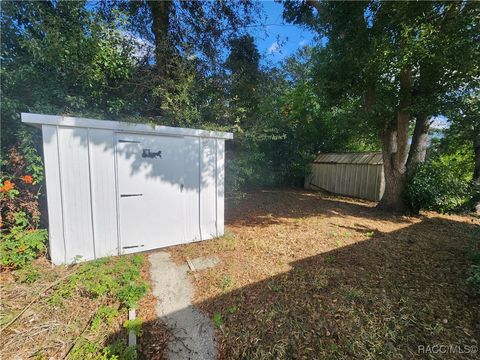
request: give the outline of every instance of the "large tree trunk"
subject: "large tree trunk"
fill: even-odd
[[[410,149],[407,162],[407,172],[410,173],[415,168],[417,164],[425,162],[427,148],[428,144],[428,133],[430,128],[431,122],[431,116],[427,116],[422,114],[416,115],[416,121],[413,135]]]
[[[150,8],[152,16],[152,30],[155,40],[155,60],[159,75],[164,78],[169,74],[169,62],[171,61],[172,47],[169,36],[170,15],[172,10],[172,1],[162,0],[164,1],[148,1],[147,3]]]
[[[387,210],[405,212],[408,208],[403,196],[407,176],[406,166],[408,154],[408,132],[411,115],[409,109],[411,102],[412,73],[410,69],[405,69],[400,72],[400,99],[396,119],[396,127],[394,128],[387,126],[382,135],[382,150],[384,167],[385,187],[385,191],[383,196],[377,207]]]
[[[474,184],[480,186],[480,133],[477,133],[474,140],[474,149],[475,163],[473,179]]]
[[[473,182],[474,186],[479,187],[480,187],[480,132],[476,134],[474,141],[474,148],[475,164],[473,178]],[[476,213],[480,215],[480,199],[477,199],[477,203],[474,205]]]
[[[398,134],[396,130],[386,130],[382,136],[382,150],[384,170],[385,186],[385,190],[383,196],[378,205],[378,207],[385,210],[402,212],[407,210],[409,208],[402,197],[406,182],[406,172],[398,166]]]

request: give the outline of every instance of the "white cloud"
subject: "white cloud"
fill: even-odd
[[[280,51],[280,45],[277,40],[270,45],[270,46],[267,51],[269,53],[267,54],[272,54],[276,53]]]
[[[309,41],[305,39],[301,40],[298,44],[300,47],[302,47],[308,44]]]

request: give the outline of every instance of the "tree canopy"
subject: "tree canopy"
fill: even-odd
[[[16,142],[21,111],[78,115],[119,120],[230,130],[236,133],[234,142],[228,145],[228,191],[250,186],[300,185],[310,160],[318,151],[383,151],[387,189],[381,205],[395,209],[405,208],[403,192],[407,179],[425,159],[431,120],[441,114],[447,116],[451,125],[440,148],[445,149],[455,142],[470,145],[477,183],[480,171],[480,146],[478,116],[480,70],[479,5],[474,2],[354,2],[284,1],[284,20],[308,28],[318,34],[316,43],[303,47],[274,67],[263,60],[249,28],[262,25],[261,3],[253,1],[200,2],[196,1],[104,1],[94,3],[86,1],[2,2],[1,29],[2,152]]]
[[[421,3],[403,2],[354,2],[286,1],[284,16],[288,21],[308,26],[327,39],[326,45],[317,51],[315,71],[316,90],[327,99],[328,104],[351,110],[357,121],[363,122],[376,131],[382,142],[386,184],[386,191],[381,203],[386,207],[396,209],[403,208],[403,192],[408,172],[425,159],[429,126],[431,117],[447,112],[454,100],[469,94],[479,88],[480,70],[478,60],[480,56],[479,5],[473,2],[425,2]],[[413,127],[413,134],[410,147],[408,138]]]

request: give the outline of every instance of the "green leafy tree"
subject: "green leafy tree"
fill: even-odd
[[[228,48],[230,40],[239,36],[244,32],[247,25],[257,22],[259,9],[258,4],[250,0],[238,1],[231,0],[206,2],[198,1],[124,1],[107,1],[100,2],[98,11],[106,19],[110,20],[117,10],[128,15],[129,24],[127,28],[130,33],[144,45],[145,65],[145,71],[139,72],[138,78],[146,85],[140,91],[141,97],[149,99],[144,106],[144,114],[150,117],[155,121],[163,114],[164,102],[169,102],[168,97],[181,96],[181,92],[186,89],[176,85],[185,80],[185,62],[189,62],[189,77],[194,69],[199,74],[194,76],[207,77],[222,71],[222,53],[224,49]]]
[[[425,2],[421,3],[368,1],[364,2],[322,2],[314,1],[285,1],[284,16],[287,21],[307,26],[317,31],[326,43],[317,53],[316,75],[317,91],[325,96],[328,104],[333,107],[353,109],[351,122],[362,122],[375,131],[382,144],[386,186],[380,206],[388,209],[403,210],[407,207],[403,197],[408,172],[424,161],[427,144],[427,136],[432,116],[446,112],[446,99],[453,94],[465,93],[478,86],[479,74],[479,4],[474,2]],[[413,136],[409,147],[409,134],[413,129]]]
[[[100,115],[108,117],[131,111],[135,106],[127,97],[128,92],[125,80],[131,76],[134,65],[131,46],[120,30],[119,25],[120,18],[110,23],[103,21],[99,15],[85,6],[85,2],[50,1],[44,2],[24,2],[2,1],[1,25],[2,37],[1,48],[2,60],[1,64],[2,120],[2,147],[3,151],[15,141],[20,112],[65,113],[75,113],[85,115]]]
[[[258,107],[258,97],[257,93],[259,84],[261,80],[261,73],[259,67],[260,55],[258,50],[251,35],[244,35],[244,36],[230,40],[230,53],[225,63],[226,68],[229,72],[227,79],[232,106],[236,108],[237,112],[241,113],[238,117],[245,119],[245,126],[251,126],[255,121],[254,117],[257,113]]]
[[[451,126],[445,133],[445,137],[441,141],[441,149],[444,153],[449,154],[455,153],[467,145],[468,147],[467,153],[471,155],[468,160],[473,164],[471,173],[468,174],[471,178],[473,186],[473,205],[477,213],[480,213],[480,86],[479,88],[452,101],[452,106],[448,109],[447,113]],[[468,172],[469,167],[466,163],[462,168]]]

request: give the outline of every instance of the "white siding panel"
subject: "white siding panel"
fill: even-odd
[[[64,227],[64,231],[66,250],[66,262],[72,262],[78,257],[84,260],[95,258],[91,207],[91,201],[89,168],[88,137],[87,129],[64,128],[59,127],[58,131],[59,141],[59,155],[61,174],[63,209]]]
[[[193,137],[185,137],[185,174],[184,183],[185,187],[184,191],[185,211],[185,238],[187,242],[201,240],[200,233],[200,174],[199,170],[200,160],[200,139]]]
[[[201,235],[202,240],[208,239],[216,236],[217,231],[216,228],[216,182],[215,178],[216,174],[216,139],[201,138],[201,150],[200,177],[201,181],[200,198],[200,213]]]
[[[43,144],[45,175],[48,180],[46,184],[46,189],[49,225],[49,251],[52,262],[57,265],[65,262],[65,244],[63,232],[62,201],[60,170],[58,160],[58,151],[57,126],[42,125]]]
[[[114,132],[110,130],[88,129],[89,145],[89,149],[90,169],[92,212],[95,247],[95,257],[101,257],[119,254],[118,246],[117,225],[116,184],[114,150]]]
[[[217,139],[217,148],[216,179],[217,183],[216,192],[216,201],[217,199],[216,210],[217,236],[220,236],[224,234],[224,172],[225,150],[225,141],[223,140]]]

